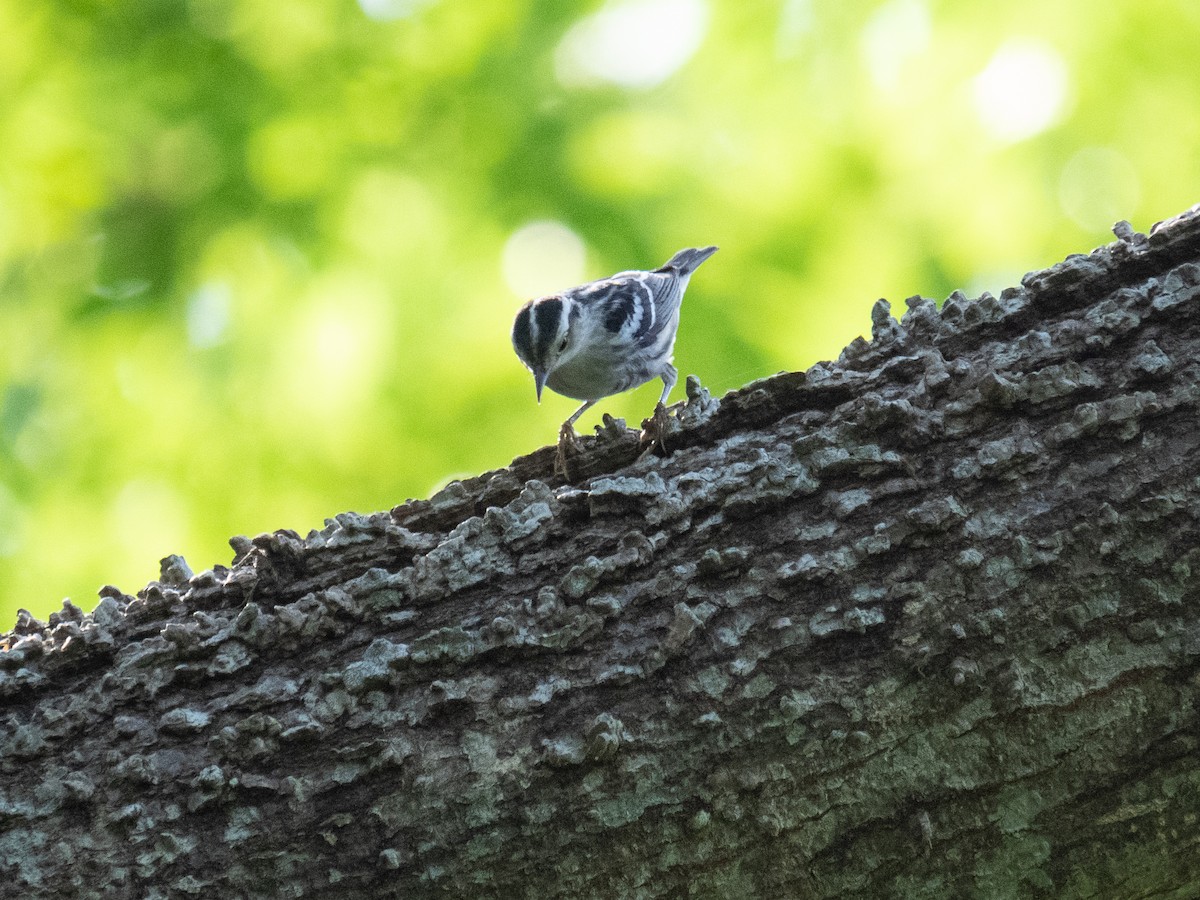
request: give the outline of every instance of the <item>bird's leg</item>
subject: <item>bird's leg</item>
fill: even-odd
[[[668,365],[661,376],[664,383],[664,389],[652,417],[643,422],[643,431],[641,437],[641,443],[650,445],[648,451],[652,450],[657,447],[661,455],[666,455],[666,449],[665,440],[670,419],[666,403],[668,397],[677,380],[677,370],[672,366]]]
[[[582,451],[573,424],[582,414],[598,401],[589,400],[574,412],[563,424],[560,430],[558,441],[555,465],[555,473],[567,477],[567,466],[570,458],[579,455]]]
[[[573,431],[573,423],[578,420],[582,414],[594,405],[598,401],[594,400],[588,400],[579,407],[568,419],[564,424],[563,429]]]
[[[665,407],[666,401],[670,393],[677,381],[678,373],[674,367],[668,364],[661,375],[664,385],[664,389],[660,398],[659,406]]]

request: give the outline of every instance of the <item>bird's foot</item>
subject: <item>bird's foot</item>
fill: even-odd
[[[667,455],[666,439],[671,423],[671,418],[667,406],[659,401],[652,416],[642,422],[643,430],[640,437],[640,444],[646,448],[643,453],[657,452],[661,456]]]
[[[583,453],[583,448],[573,427],[570,422],[564,422],[560,430],[555,461],[555,474],[569,479],[568,467],[571,460]]]

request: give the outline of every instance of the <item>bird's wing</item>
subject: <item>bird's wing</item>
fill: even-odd
[[[576,289],[575,297],[585,305],[600,310],[605,329],[618,340],[640,347],[651,346],[664,328],[672,321],[680,300],[679,280],[674,273],[631,271],[621,273]]]
[[[644,342],[644,346],[650,345],[661,330],[676,320],[683,293],[683,283],[675,272],[644,272],[643,281],[651,290],[656,320],[656,334]]]

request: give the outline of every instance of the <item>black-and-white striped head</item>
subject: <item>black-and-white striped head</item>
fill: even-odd
[[[569,302],[559,294],[528,301],[519,311],[515,319],[512,331],[512,341],[516,353],[522,362],[534,374],[537,396],[539,401],[546,380],[550,373],[571,347],[570,313]]]

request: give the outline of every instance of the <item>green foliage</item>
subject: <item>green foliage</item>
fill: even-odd
[[[0,621],[6,628],[21,605],[44,617],[67,594],[89,609],[97,586],[112,581],[131,591],[156,575],[158,557],[182,551],[198,569],[229,560],[228,535],[291,527],[303,532],[337,511],[384,509],[458,474],[480,472],[551,441],[574,402],[551,395],[540,407],[508,343],[508,325],[524,294],[658,262],[689,243],[722,245],[690,287],[675,359],[682,374],[697,373],[715,393],[832,355],[865,328],[875,298],[1002,288],[1031,268],[1106,241],[1113,220],[1129,217],[1140,229],[1197,201],[1200,11],[1188,0],[1010,3],[644,0],[603,3],[525,2],[164,0],[0,0],[0,540]],[[600,404],[584,429],[605,410],[637,422],[651,411],[656,387]]]

